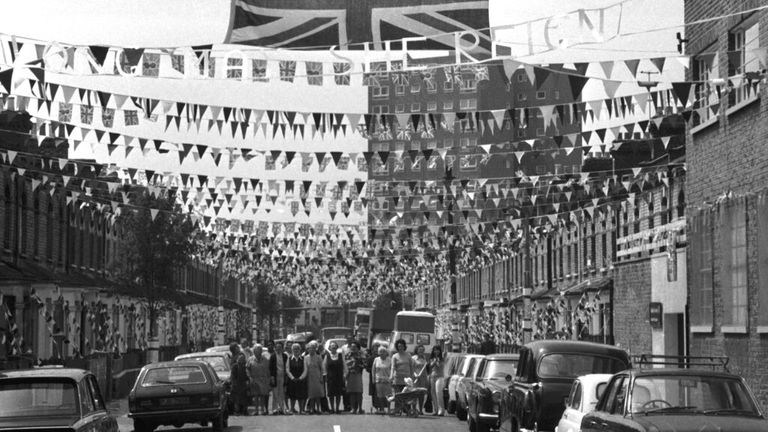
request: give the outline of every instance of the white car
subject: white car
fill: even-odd
[[[449,414],[455,414],[458,406],[458,385],[462,378],[466,376],[471,372],[470,367],[472,364],[471,359],[476,358],[480,358],[483,356],[479,355],[470,354],[464,356],[461,361],[461,364],[456,373],[450,376],[448,385],[449,399],[447,410]]]
[[[555,429],[555,432],[577,432],[581,430],[581,421],[585,414],[594,410],[601,394],[613,374],[590,374],[576,378],[573,383],[567,400],[565,410],[558,424]]]

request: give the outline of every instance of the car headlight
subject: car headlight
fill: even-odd
[[[501,402],[501,400],[502,396],[500,391],[494,391],[491,396],[492,404],[492,408],[494,412],[494,413],[498,413]]]

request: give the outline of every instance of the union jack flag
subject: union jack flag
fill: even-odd
[[[480,38],[480,49],[475,54],[490,53],[491,40],[489,31],[488,0],[237,0],[234,5],[234,18],[228,42],[260,46],[301,48],[310,49],[373,42],[373,49],[383,49],[383,41],[394,40],[416,36],[427,36],[429,41],[409,43],[409,49],[455,49],[454,32],[475,30]],[[400,49],[399,44],[393,44],[393,49]],[[358,50],[363,46],[351,47]],[[467,43],[475,42],[470,38]]]

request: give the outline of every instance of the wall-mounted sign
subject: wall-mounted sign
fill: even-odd
[[[649,305],[649,318],[650,324],[652,328],[662,328],[663,324],[663,307],[662,303],[656,302],[651,302]]]

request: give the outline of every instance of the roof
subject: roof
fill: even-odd
[[[519,358],[519,354],[501,353],[497,354],[493,354],[487,355],[485,356],[487,360],[518,360]]]
[[[538,340],[527,343],[524,347],[529,349],[536,355],[541,355],[554,352],[570,352],[579,353],[584,352],[611,355],[624,357],[629,361],[628,353],[624,350],[611,345],[583,341],[561,340]]]
[[[79,381],[88,375],[92,373],[83,369],[71,368],[49,367],[42,367],[41,368],[14,370],[7,370],[0,372],[0,379],[17,378],[31,377],[38,378],[68,378]]]

